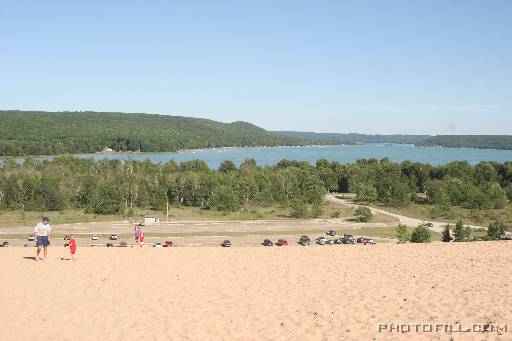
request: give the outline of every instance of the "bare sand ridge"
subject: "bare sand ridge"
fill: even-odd
[[[0,302],[1,340],[133,340],[137,339],[246,340],[304,340],[429,339],[512,339],[512,285],[510,267],[512,260],[512,242],[476,242],[466,243],[407,245],[383,244],[373,246],[353,245],[330,247],[242,247],[227,249],[217,247],[201,248],[79,248],[76,262],[60,260],[65,254],[65,248],[51,247],[46,262],[30,260],[35,252],[33,248],[0,248]],[[508,331],[485,333],[400,333],[379,330],[379,324],[447,324],[466,327],[491,323],[508,324]]]

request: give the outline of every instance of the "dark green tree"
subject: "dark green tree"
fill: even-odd
[[[425,225],[421,224],[412,231],[410,241],[413,243],[430,243],[431,241],[431,232],[429,228]]]
[[[465,241],[465,234],[463,222],[460,220],[456,223],[454,231],[454,241],[457,242],[461,242]]]
[[[490,224],[487,230],[487,234],[486,239],[491,240],[500,240],[505,231],[505,225],[501,222],[497,222]]]
[[[398,225],[395,231],[396,238],[399,240],[399,243],[405,243],[409,241],[410,241],[410,234],[406,225],[404,224],[398,224]]]
[[[453,238],[451,235],[450,230],[450,224],[447,224],[444,228],[442,232],[442,235],[441,240],[444,242],[451,242]]]

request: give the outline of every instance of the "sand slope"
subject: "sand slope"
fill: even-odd
[[[302,340],[347,339],[351,340],[380,339],[450,339],[450,333],[417,333],[403,334],[379,332],[378,325],[384,323],[440,323],[468,325],[491,322],[509,325],[507,333],[453,333],[454,339],[512,339],[512,242],[480,242],[459,244],[349,246],[248,248],[231,248],[111,249],[81,248],[76,262],[58,260],[66,251],[62,248],[50,248],[50,257],[45,263],[23,258],[33,256],[34,250],[25,248],[0,248],[0,302],[1,340],[108,340],[155,339]]]

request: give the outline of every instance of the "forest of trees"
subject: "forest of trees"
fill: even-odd
[[[275,131],[275,133],[287,136],[328,142],[330,144],[336,143],[337,144],[346,144],[371,143],[385,143],[408,144],[416,144],[433,136],[428,135],[404,135],[396,134],[392,135],[372,134],[346,133],[348,134],[338,133],[324,133],[308,132],[286,131]]]
[[[498,149],[512,150],[512,135],[438,135],[424,140],[417,143],[418,146],[438,146],[460,148]]]
[[[43,112],[21,111],[0,111],[0,156],[49,155],[99,152],[107,147],[117,151],[168,152],[186,149],[217,147],[299,145],[312,144],[310,140],[279,135],[245,122],[223,123],[205,119],[164,115],[95,112]]]
[[[324,141],[329,144],[346,144],[369,143],[413,144],[416,146],[436,146],[460,148],[497,149],[512,150],[512,135],[439,135],[435,136],[425,135],[384,135],[376,134],[372,135],[366,134],[353,134],[325,133],[285,131],[275,131],[277,133],[291,137],[310,139],[320,141]]]
[[[81,208],[97,214],[126,214],[131,207],[162,210],[167,203],[227,211],[235,211],[247,205],[279,206],[295,208],[305,205],[312,207],[320,205],[327,191],[350,192],[356,193],[357,200],[363,203],[378,203],[398,207],[406,206],[415,201],[426,201],[442,211],[457,206],[480,209],[503,208],[512,198],[512,162],[503,163],[483,162],[475,166],[462,161],[435,167],[428,164],[406,162],[396,163],[386,160],[360,160],[349,165],[319,159],[314,166],[307,162],[283,160],[274,166],[260,167],[250,158],[237,167],[232,161],[224,161],[217,170],[212,170],[202,161],[189,161],[178,164],[173,161],[162,164],[156,164],[146,161],[99,160],[77,158],[70,156],[62,156],[52,160],[38,161],[28,158],[21,164],[12,158],[5,159],[0,168],[0,210],[62,210],[68,208]],[[416,194],[425,192],[425,197]]]

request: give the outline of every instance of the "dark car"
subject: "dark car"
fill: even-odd
[[[10,245],[8,241],[5,241],[1,243],[0,246],[1,247],[9,247]]]
[[[223,247],[231,247],[231,243],[230,240],[224,240],[222,244],[220,245]]]
[[[311,242],[309,237],[304,235],[305,236],[301,236],[299,242],[302,246],[306,246],[310,245],[310,241]]]
[[[353,236],[351,235],[345,234],[343,238],[342,239],[342,243],[345,244],[355,244],[356,242]]]
[[[106,247],[114,247],[113,243],[109,242],[107,242],[106,245]]]
[[[269,239],[265,239],[263,242],[263,245],[266,246],[273,246],[273,242]]]
[[[343,242],[342,243],[342,238],[336,238],[338,239],[334,239],[334,243],[337,244],[342,244]]]
[[[285,239],[279,239],[277,243],[275,244],[278,246],[286,246],[288,245],[288,241]]]
[[[334,230],[330,230],[325,233],[330,236],[334,236],[336,235],[336,231]]]
[[[426,223],[426,226],[430,228],[433,228],[434,226],[434,224],[430,222]]]

